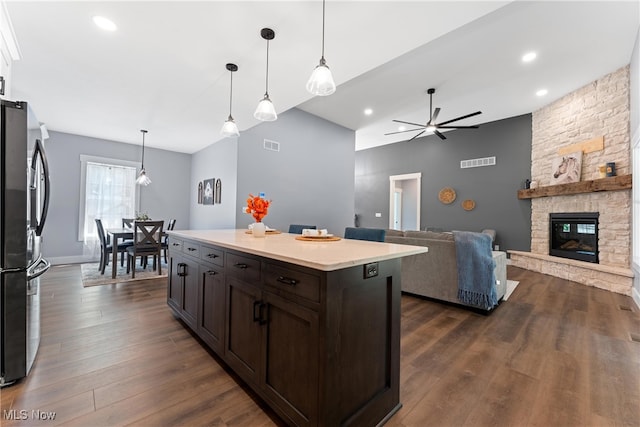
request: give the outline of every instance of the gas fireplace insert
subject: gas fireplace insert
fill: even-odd
[[[549,255],[595,263],[599,263],[598,254],[598,225],[599,213],[595,212],[581,213],[551,213],[549,222],[550,226],[549,237]]]

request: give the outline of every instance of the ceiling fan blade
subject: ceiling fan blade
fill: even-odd
[[[431,123],[435,122],[440,111],[440,109],[438,106],[434,111],[431,119],[430,122]]]
[[[436,130],[433,131],[434,135],[435,134],[443,140],[447,139],[446,138],[445,136],[436,129]]]
[[[418,123],[409,122],[398,120],[391,120],[394,122],[400,123],[407,124],[415,126],[418,126],[422,128],[426,127],[426,125],[424,124],[416,124]]]
[[[387,133],[383,134],[386,136],[386,135],[390,135],[402,133],[414,131],[422,130],[422,128],[417,128],[419,129],[412,129],[401,131],[399,131]]]
[[[449,123],[467,118],[481,114],[481,111],[477,111],[477,112],[472,113],[462,116],[443,122],[438,124],[438,126],[443,125],[445,125]]]
[[[476,129],[480,127],[476,125],[470,126],[443,126],[437,125],[437,128],[440,129]]]
[[[411,138],[408,140],[407,141],[407,142],[411,141],[426,132],[425,131],[424,129],[423,131],[422,131],[415,135]]]

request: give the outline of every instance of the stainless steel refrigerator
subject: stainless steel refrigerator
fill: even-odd
[[[48,270],[50,265],[41,255],[41,237],[47,214],[50,190],[48,168],[40,125],[27,103],[1,100],[0,120],[0,271],[0,387],[8,385],[28,375],[34,362],[40,340],[40,306],[39,277]]]

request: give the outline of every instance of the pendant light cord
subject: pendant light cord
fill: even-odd
[[[325,0],[323,0],[323,4],[322,23],[322,52],[321,56],[323,60],[324,58],[324,52],[325,32]]]
[[[230,104],[229,111],[229,117],[231,117],[232,107],[232,99],[233,81],[233,73],[231,70],[230,75],[230,99],[229,106]]]
[[[141,131],[143,135],[142,153],[141,168],[143,171],[144,169],[144,161],[145,143],[145,135],[147,131],[145,130],[141,130]]]
[[[266,89],[265,91],[265,95],[268,96],[268,83],[269,63],[269,41],[267,38],[267,49],[266,68],[266,80],[265,85]]]

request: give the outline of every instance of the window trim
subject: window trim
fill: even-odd
[[[78,242],[84,242],[84,227],[86,200],[86,175],[87,163],[98,163],[117,166],[132,167],[138,170],[138,163],[133,161],[95,156],[81,154],[80,157],[81,166],[80,171],[80,189],[78,225]],[[135,210],[140,212],[140,191],[135,191]]]

